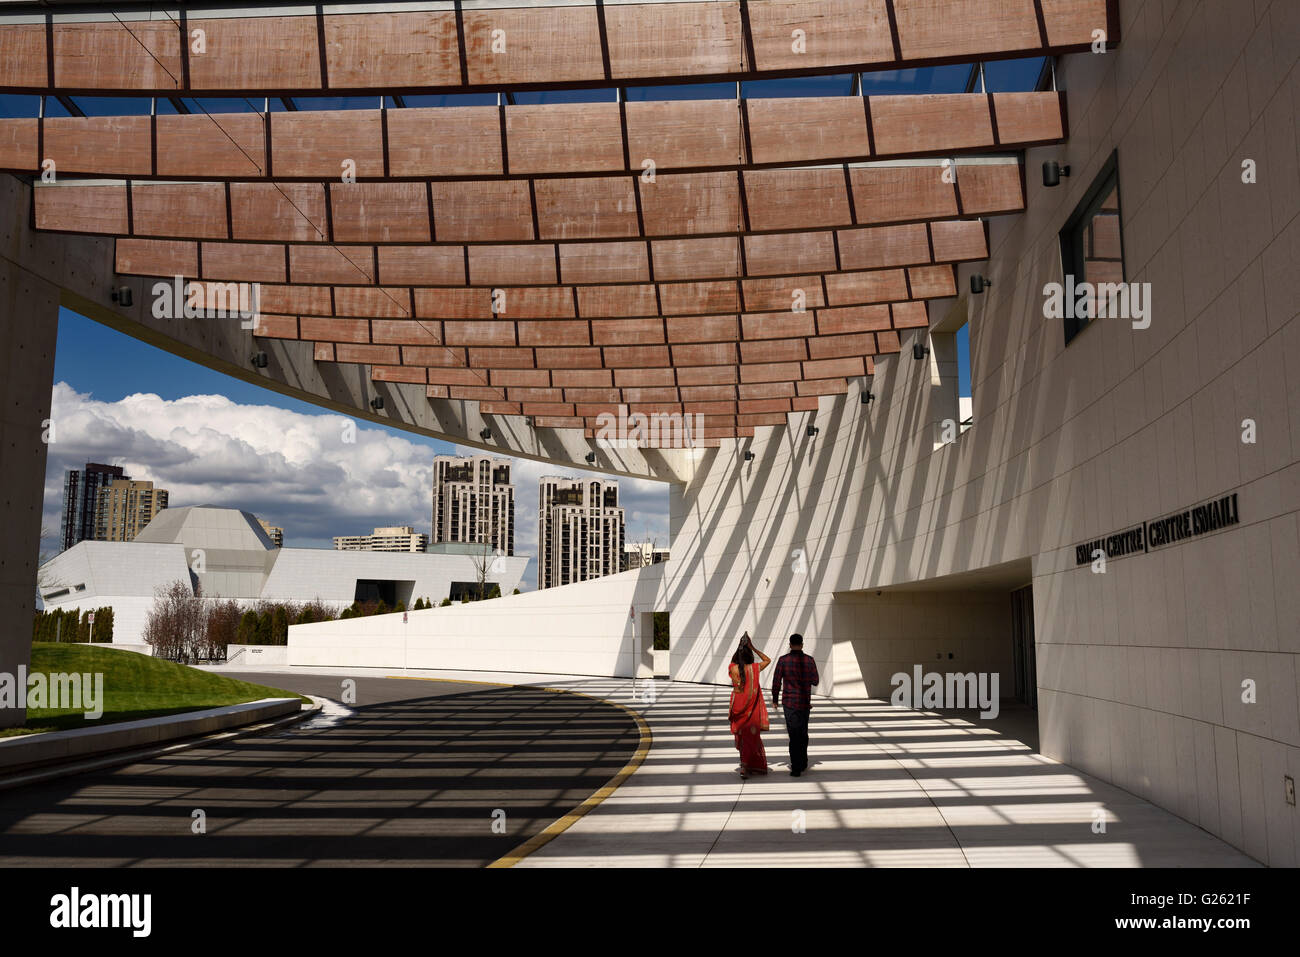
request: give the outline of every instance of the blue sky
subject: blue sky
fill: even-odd
[[[313,415],[321,414],[323,410],[313,405],[220,373],[162,350],[65,309],[60,309],[54,381],[65,381],[81,392],[91,392],[97,400],[114,401],[136,392],[152,392],[167,400],[207,393],[223,395],[236,402],[281,408]],[[437,454],[454,454],[454,446],[448,443],[394,429],[389,430],[414,442],[427,445]]]
[[[970,377],[969,334],[969,323],[963,325],[956,335],[956,343],[958,358],[959,373],[958,392],[959,396],[968,397],[972,395]]]
[[[862,73],[864,91],[873,95],[965,92],[972,68],[966,63],[914,69]],[[742,93],[746,98],[845,95],[852,87],[852,74],[751,81],[742,84]],[[986,62],[984,88],[989,92],[1031,91],[1042,71],[1042,57]],[[735,96],[735,83],[708,83],[700,84],[673,84],[627,89],[627,100],[729,99]],[[73,96],[72,101],[88,115],[147,115],[151,109],[148,97]],[[516,104],[614,101],[614,88],[574,90],[522,91],[514,94]],[[241,97],[184,99],[191,112],[249,112],[262,110],[263,98],[255,96]],[[408,95],[404,99],[407,106],[495,105],[495,92],[477,92],[465,94],[435,95]],[[294,97],[298,109],[366,109],[378,106],[379,96],[359,97]],[[23,94],[0,95],[0,117],[36,116],[39,109],[39,96]],[[69,116],[68,109],[52,97],[46,103],[47,116]],[[158,102],[158,113],[172,113],[176,110],[165,99]],[[278,97],[270,100],[272,113],[287,109]],[[396,106],[390,96],[385,105]]]
[[[340,442],[340,425],[350,421],[347,417],[192,363],[64,309],[59,314],[53,413],[57,439],[49,445],[43,519],[45,552],[56,550],[64,471],[92,461],[123,465],[130,476],[170,490],[172,506],[211,504],[241,508],[285,529],[285,546],[329,548],[334,535],[366,533],[378,525],[410,525],[427,533],[430,529],[432,459],[437,454],[457,454],[451,443],[364,421],[356,422],[357,443]],[[537,480],[544,474],[580,475],[589,473],[516,458],[512,469],[516,492],[516,554],[531,556],[522,587],[535,585]],[[666,484],[619,479],[628,540],[653,539],[662,545],[668,542]]]

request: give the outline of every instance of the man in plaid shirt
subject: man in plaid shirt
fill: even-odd
[[[811,688],[819,683],[819,676],[815,660],[802,652],[803,639],[800,633],[790,635],[790,652],[777,661],[772,682],[773,707],[783,704],[785,721],[788,730],[791,776],[800,776],[808,765],[808,728],[811,705]],[[783,685],[785,690],[783,702],[779,699]]]

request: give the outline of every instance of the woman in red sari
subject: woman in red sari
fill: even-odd
[[[746,779],[752,773],[767,774],[767,762],[760,732],[769,730],[769,720],[762,689],[759,683],[759,675],[771,662],[771,658],[754,648],[747,632],[742,638],[728,670],[732,685],[729,714],[730,724],[740,756],[739,774]],[[761,659],[761,663],[754,663],[755,654]]]

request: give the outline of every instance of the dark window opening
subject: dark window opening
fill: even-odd
[[[414,581],[382,580],[370,580],[358,579],[355,586],[354,601],[363,604],[382,601],[391,609],[401,602],[409,606],[413,599]]]
[[[1066,345],[1088,324],[1096,313],[1094,295],[1076,302],[1075,287],[1084,284],[1121,283],[1125,282],[1117,156],[1114,151],[1060,232],[1065,314],[1064,319]]]

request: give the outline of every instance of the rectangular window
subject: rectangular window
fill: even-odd
[[[1076,288],[1087,282],[1094,291],[1098,284],[1121,283],[1125,281],[1117,155],[1113,152],[1061,231],[1060,238],[1063,278],[1064,333],[1066,345],[1096,316],[1096,295],[1076,295]]]
[[[970,428],[973,422],[973,406],[971,381],[972,371],[970,349],[970,325],[968,321],[963,323],[955,334],[956,356],[958,369],[957,384],[959,431],[963,433]]]

